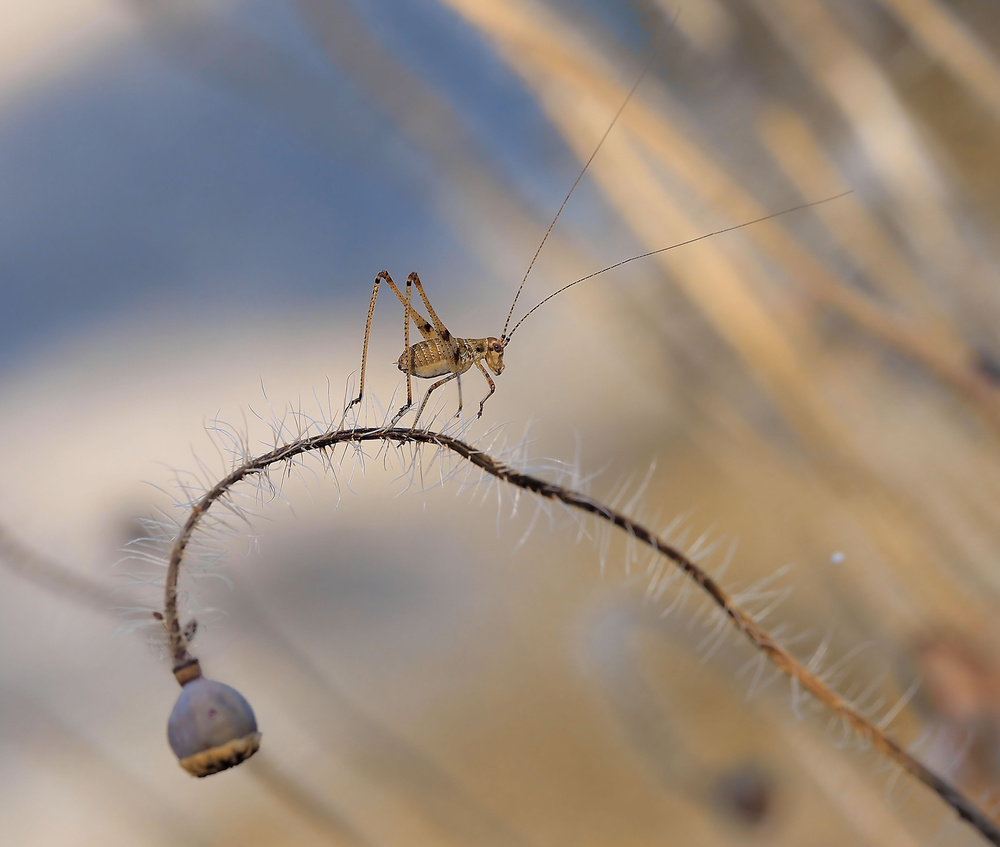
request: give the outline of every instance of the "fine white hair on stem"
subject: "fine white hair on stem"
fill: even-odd
[[[921,681],[918,677],[910,685],[900,698],[896,702],[877,723],[877,727],[884,730],[888,728],[896,718],[908,705],[916,694],[920,687]]]

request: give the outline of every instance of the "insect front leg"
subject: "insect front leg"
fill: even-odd
[[[486,401],[492,396],[496,389],[495,384],[483,364],[480,360],[476,360],[475,363],[477,367],[487,380],[490,389],[487,395],[481,400],[480,407],[477,418],[481,418],[483,413],[483,409]]]

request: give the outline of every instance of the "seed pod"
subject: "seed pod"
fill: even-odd
[[[222,683],[202,677],[198,668],[189,669],[180,694],[168,721],[168,740],[182,767],[194,776],[203,777],[233,767],[254,754],[259,747],[261,735],[257,730],[256,720],[248,701],[235,689]]]

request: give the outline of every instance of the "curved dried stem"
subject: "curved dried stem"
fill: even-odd
[[[1000,828],[956,787],[913,757],[902,746],[795,657],[762,627],[707,573],[679,549],[628,516],[584,494],[516,470],[474,446],[446,434],[423,429],[364,427],[338,430],[290,442],[260,456],[246,460],[208,490],[191,509],[169,551],[163,617],[175,670],[196,661],[188,649],[188,639],[178,618],[178,581],[183,558],[195,530],[213,504],[224,497],[239,481],[265,472],[272,466],[309,452],[326,450],[339,444],[371,442],[425,444],[451,451],[490,476],[545,499],[556,501],[614,525],[671,562],[710,598],[740,632],[775,665],[844,722],[860,738],[933,791],[990,842],[1000,847]]]

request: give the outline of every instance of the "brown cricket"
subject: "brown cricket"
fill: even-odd
[[[485,377],[489,385],[489,392],[480,403],[478,417],[481,417],[486,400],[495,392],[495,385],[486,367],[498,375],[504,370],[503,355],[505,342],[495,337],[481,338],[460,338],[451,334],[433,309],[416,272],[407,276],[405,296],[384,269],[376,276],[366,324],[359,392],[348,408],[361,401],[364,391],[365,369],[372,318],[380,283],[385,281],[404,306],[404,350],[397,360],[397,367],[407,375],[407,401],[394,416],[390,425],[394,426],[412,405],[412,377],[427,378],[445,376],[430,386],[419,407],[414,422],[415,427],[433,391],[453,379],[458,380],[459,403],[456,418],[463,408],[460,376],[475,365]],[[431,321],[426,320],[411,304],[411,290],[415,286],[430,316]],[[423,341],[410,345],[410,323],[411,319],[423,337]]]
[[[463,407],[460,377],[475,365],[489,384],[488,394],[481,400],[477,417],[481,417],[485,403],[497,389],[489,371],[498,376],[504,369],[503,355],[510,339],[527,317],[547,302],[570,287],[629,263],[728,232],[837,199],[851,193],[849,190],[821,200],[804,203],[745,222],[715,230],[693,238],[622,260],[562,286],[527,311],[508,333],[507,329],[519,298],[534,264],[569,200],[651,66],[654,55],[646,64],[566,195],[534,254],[518,288],[499,337],[463,338],[452,335],[435,312],[416,272],[409,273],[403,294],[385,269],[376,275],[365,330],[358,396],[345,407],[344,416],[355,405],[361,402],[364,393],[368,346],[373,315],[380,285],[384,280],[404,306],[404,349],[397,361],[398,368],[406,374],[407,400],[388,424],[392,428],[413,405],[412,378],[444,377],[430,386],[419,406],[413,424],[414,429],[434,390],[453,380],[458,381],[459,403],[456,417],[460,415]],[[411,304],[411,290],[415,287],[430,317],[429,322]],[[410,346],[410,319],[425,339]]]

